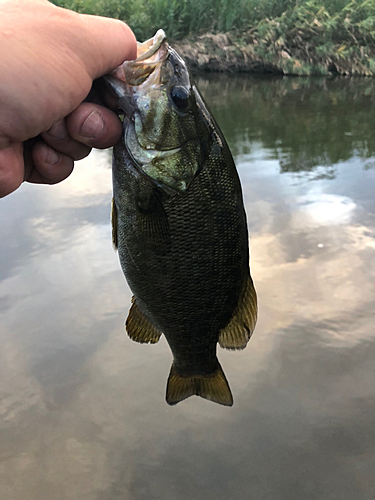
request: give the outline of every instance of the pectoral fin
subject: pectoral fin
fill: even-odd
[[[257,298],[252,279],[249,275],[245,282],[238,304],[229,323],[220,332],[219,341],[219,345],[223,348],[232,350],[243,349],[245,348],[254,330],[257,318]]]
[[[161,201],[155,189],[150,196],[148,192],[140,194],[136,200],[138,211],[138,218],[137,222],[142,236],[155,253],[162,255],[166,253],[170,250],[171,240],[169,223]],[[144,195],[144,198],[140,195]]]
[[[233,406],[233,398],[227,380],[221,367],[218,362],[218,370],[207,376],[194,376],[188,377],[179,375],[172,363],[172,365],[167,384],[166,396],[166,400],[169,405],[174,405],[183,400],[193,395],[196,395],[211,401],[227,406]]]
[[[117,211],[114,199],[112,197],[111,210],[111,214],[112,234],[112,241],[114,249],[117,250],[118,246],[117,230],[118,226]]]
[[[144,315],[138,307],[134,297],[132,299],[132,305],[129,312],[126,322],[126,330],[129,336],[133,341],[141,343],[149,343],[153,344],[157,343],[160,338],[161,334],[150,322]]]

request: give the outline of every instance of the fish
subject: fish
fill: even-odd
[[[112,227],[113,243],[118,252],[122,269],[133,295],[125,329],[132,341],[155,344],[163,334],[172,352],[173,359],[166,390],[166,402],[172,406],[193,395],[227,406],[233,405],[233,395],[217,357],[217,345],[230,350],[245,348],[253,332],[257,318],[257,298],[249,267],[249,238],[240,180],[231,154],[224,137],[195,84],[184,61],[168,43],[164,30],[159,30],[154,37],[138,45],[136,60],[125,62],[104,78],[119,111],[124,115],[122,138],[113,150],[112,170],[113,174]]]

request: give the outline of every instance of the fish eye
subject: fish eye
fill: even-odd
[[[170,95],[173,102],[177,108],[179,110],[183,111],[187,109],[189,104],[189,94],[187,90],[185,88],[176,86],[171,89]]]

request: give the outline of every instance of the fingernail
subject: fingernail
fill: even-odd
[[[104,128],[104,122],[102,117],[100,113],[95,110],[87,117],[83,124],[81,128],[80,135],[87,138],[91,138],[91,139],[95,138],[101,134]]]
[[[61,157],[59,153],[54,150],[50,148],[49,147],[46,157],[46,162],[52,165],[54,165],[58,163]]]
[[[68,137],[68,132],[67,134],[66,126],[64,120],[60,120],[60,121],[55,123],[47,132],[48,134],[56,139],[64,139]]]

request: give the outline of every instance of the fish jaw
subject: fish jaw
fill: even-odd
[[[134,102],[137,90],[144,92],[146,89],[155,85],[160,85],[160,67],[166,60],[168,56],[168,46],[164,30],[158,30],[154,37],[142,43],[137,42],[137,58],[134,60],[126,61],[116,68],[110,73],[102,78],[110,91],[110,96],[106,95],[104,100],[112,104],[110,107],[116,107],[128,117],[132,116],[136,108]],[[116,106],[113,106],[113,100],[116,100]]]
[[[201,161],[201,154],[198,143],[193,140],[175,148],[163,150],[158,149],[146,148],[139,143],[135,128],[134,122],[130,120],[124,120],[124,143],[131,159],[134,165],[140,173],[144,175],[155,185],[169,195],[182,194],[188,189],[196,174],[196,165]]]

